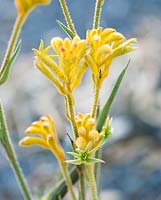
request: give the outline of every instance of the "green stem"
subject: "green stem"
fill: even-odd
[[[73,98],[71,94],[69,94],[67,95],[68,107],[69,105],[70,119],[71,123],[75,136],[76,139],[78,136],[78,132],[76,123],[75,118],[75,114],[73,104]]]
[[[16,156],[13,146],[10,139],[6,123],[4,114],[2,108],[1,103],[0,106],[0,141],[5,151],[9,161],[10,165],[11,165],[18,182],[25,200],[29,200],[33,199],[31,197],[30,191],[27,184],[22,172],[22,171],[18,162]]]
[[[72,198],[72,200],[76,200],[76,197],[73,189],[73,185],[68,171],[67,166],[65,163],[61,163],[60,161],[59,165],[60,163],[60,167],[63,175],[66,181],[66,183]]]
[[[101,163],[97,162],[99,163],[95,163],[94,169],[94,173],[96,178],[97,186],[98,194],[98,198],[100,195],[100,188],[101,190],[100,186],[101,182],[100,184],[101,169]],[[95,157],[101,159],[102,159],[102,148],[101,148],[97,150],[95,154]]]
[[[72,19],[70,15],[70,13],[68,7],[66,3],[66,0],[59,0],[63,13],[67,23],[68,27],[68,29],[69,27],[71,31],[76,35],[76,31],[74,25],[72,21]]]
[[[74,134],[75,134],[75,138],[79,137],[78,136],[78,132],[77,127],[75,120],[75,116],[73,104],[73,98],[71,94],[68,94],[66,98],[67,102],[67,111],[69,107],[69,115],[71,116],[69,116],[73,130]],[[79,179],[80,183],[80,196],[81,200],[85,200],[85,182],[84,178],[83,167],[81,166],[80,165],[79,170],[80,174],[79,175],[80,181]]]
[[[82,164],[80,167],[80,172],[79,176],[80,180],[80,200],[85,200],[86,199],[85,190],[85,178],[84,171],[84,167]]]
[[[5,66],[6,67],[9,60],[14,50],[15,46],[17,42],[17,40],[19,36],[21,29],[22,26],[26,18],[26,16],[24,15],[22,16],[18,16],[16,19],[13,29],[10,39],[7,49],[5,54],[4,59],[1,66],[0,71],[0,78],[1,76],[5,70]]]
[[[92,164],[88,164],[87,167],[87,172],[88,176],[89,184],[91,190],[91,194],[92,200],[98,200],[97,190],[96,179],[95,181],[94,170],[94,165]]]
[[[95,89],[94,94],[94,101],[91,114],[91,117],[94,118],[96,117],[97,109],[99,98],[99,93],[100,89],[99,85],[95,85],[95,87],[94,91]]]
[[[101,12],[104,1],[105,0],[96,0],[95,8],[94,17],[93,25],[93,29],[97,29],[98,28],[100,24],[100,20]]]

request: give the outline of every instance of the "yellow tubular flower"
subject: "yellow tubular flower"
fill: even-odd
[[[54,84],[60,93],[66,96],[68,93],[72,93],[75,89],[80,83],[82,76],[84,73],[87,67],[85,60],[83,60],[86,50],[86,42],[85,40],[81,40],[78,36],[75,36],[71,41],[68,37],[63,40],[60,38],[56,37],[51,40],[51,45],[44,49],[44,45],[42,40],[41,42],[38,50],[34,48],[34,52],[36,56],[35,59],[35,65],[43,74],[47,76],[50,81]],[[48,53],[49,49],[54,50],[55,53],[51,54]]]
[[[78,136],[75,142],[76,147],[82,151],[86,151],[87,149],[87,147],[89,151],[94,149],[99,146],[99,145],[103,138],[103,135],[97,131],[98,130],[93,129],[96,123],[96,120],[93,118],[91,118],[90,114],[79,114],[75,117],[78,130]]]
[[[93,75],[92,75],[95,86],[96,84],[100,86],[103,80],[107,77],[109,73],[109,69],[113,59],[117,57],[132,51],[136,49],[137,48],[132,46],[135,42],[136,44],[136,39],[134,38],[127,40],[125,38],[122,34],[118,33],[115,29],[109,28],[103,30],[100,26],[100,28],[92,30],[88,30],[86,35],[87,41],[88,44],[90,49],[90,53],[85,56],[85,58],[87,62],[91,69]]]
[[[54,122],[51,116],[49,115],[42,117],[38,120],[40,121],[33,122],[32,125],[28,128],[27,128],[25,132],[29,135],[38,135],[41,137],[28,136],[23,138],[19,143],[22,146],[27,146],[38,145],[42,147],[43,148],[50,150],[56,157],[60,162],[64,162],[65,160],[65,155],[63,150],[59,143],[56,132]]]
[[[48,4],[50,3],[50,0],[15,0],[15,3],[18,13],[20,16],[28,14],[31,10],[32,12],[32,8],[33,10],[37,5]]]

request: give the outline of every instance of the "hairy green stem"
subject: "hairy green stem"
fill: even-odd
[[[96,117],[97,110],[99,98],[99,94],[100,88],[98,85],[95,85],[94,94],[94,100],[91,114],[91,117],[94,118]]]
[[[98,105],[99,100],[100,86],[99,81],[97,82],[99,83],[95,85],[94,101],[93,105],[92,110],[91,116],[94,118],[98,117],[95,115],[97,115]],[[100,180],[98,179],[100,179],[99,175],[100,169],[100,163],[95,163],[94,166],[94,174],[96,178],[97,184],[97,188],[99,188],[99,184]],[[101,150],[97,150],[95,154],[95,157],[98,158],[99,153],[100,155],[99,151]],[[99,190],[98,191],[99,193]]]
[[[73,103],[73,98],[71,94],[68,94],[67,97],[66,97],[69,110],[70,120],[73,130],[73,131],[75,135],[75,140],[78,136],[78,132],[76,123],[75,118],[74,108]],[[78,167],[80,172],[79,176],[80,180],[79,179],[80,183],[80,196],[81,200],[85,200],[85,182],[84,178],[83,167],[81,166],[79,167]]]
[[[85,190],[85,178],[84,171],[84,167],[82,164],[80,167],[80,171],[79,169],[80,173],[79,175],[80,181],[80,200],[85,200],[86,199]]]
[[[78,136],[78,132],[76,123],[75,118],[75,114],[73,104],[73,98],[71,94],[68,94],[67,96],[67,100],[69,108],[70,119],[74,134],[75,134],[75,138],[79,137]]]
[[[64,163],[59,162],[61,163],[59,163],[60,165],[61,170],[66,182],[68,188],[72,198],[72,200],[76,200],[76,196],[73,189],[73,185],[68,171],[67,165]]]
[[[66,0],[59,0],[63,13],[67,23],[68,27],[68,29],[69,27],[71,31],[76,35],[76,31],[74,25],[72,21],[72,19],[70,15],[70,13],[68,7],[66,3]]]
[[[8,131],[4,114],[1,104],[0,105],[0,142],[2,145],[5,151],[8,158],[10,164],[13,170],[18,182],[25,200],[29,200],[33,199],[31,197],[30,191],[27,184],[22,172],[22,171],[18,162],[16,156],[13,146],[10,139]]]
[[[97,162],[99,163],[95,163],[94,172],[97,184],[98,196],[99,198],[100,194],[100,183],[101,169],[101,163]],[[97,150],[95,154],[95,157],[101,159],[102,159],[102,148],[101,148]]]
[[[94,17],[93,25],[93,29],[97,29],[99,27],[100,23],[101,12],[104,1],[105,0],[96,0],[95,8]]]
[[[98,200],[97,189],[97,188],[94,172],[94,165],[93,164],[89,164],[85,167],[87,167],[87,171],[89,184],[90,187],[92,200]]]
[[[0,71],[0,78],[1,76],[5,70],[5,69],[10,58],[11,57],[18,39],[22,26],[26,18],[26,16],[24,15],[22,16],[18,16],[16,19],[13,29],[10,39],[7,49],[5,54],[4,59],[1,66]]]

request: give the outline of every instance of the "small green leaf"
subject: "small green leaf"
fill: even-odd
[[[68,160],[64,162],[72,164],[77,165],[81,165],[83,163],[81,159],[76,159],[74,160]]]
[[[74,33],[65,25],[60,21],[58,20],[56,20],[59,25],[65,32],[70,38],[70,39],[74,39],[73,38],[75,35],[75,33]]]
[[[106,140],[112,135],[111,130],[107,128],[108,129],[105,129],[104,141],[105,140]]]
[[[112,104],[115,97],[122,81],[128,67],[130,62],[130,60],[129,60],[126,66],[121,72],[113,88],[109,97],[106,102],[106,103],[103,108],[99,116],[97,121],[96,128],[100,133],[107,117]]]
[[[81,155],[78,154],[74,152],[67,152],[67,154],[69,154],[75,157],[76,158],[80,158]]]
[[[6,82],[9,76],[9,74],[11,67],[16,59],[16,58],[18,55],[21,48],[22,44],[21,40],[20,40],[17,45],[14,52],[13,53],[11,57],[8,62],[0,72],[0,85],[1,85],[5,82]]]
[[[89,158],[85,161],[89,163],[99,163],[97,162],[105,163],[103,160],[96,158]]]

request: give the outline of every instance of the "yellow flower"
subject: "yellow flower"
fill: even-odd
[[[32,123],[32,125],[28,128],[27,128],[25,132],[30,135],[38,135],[41,137],[37,137],[29,136],[25,137],[18,143],[22,146],[28,146],[37,145],[41,146],[41,147],[51,151],[61,163],[65,161],[65,155],[63,150],[59,143],[56,132],[54,122],[51,116],[49,115],[48,115],[40,118],[40,120]]]
[[[87,32],[87,36],[86,34],[87,42],[88,44],[90,49],[90,53],[85,56],[85,58],[91,69],[93,76],[93,80],[95,84],[101,84],[104,79],[106,78],[109,73],[109,69],[113,59],[117,57],[132,51],[136,49],[137,48],[132,46],[135,42],[136,44],[136,39],[134,38],[127,40],[125,38],[122,34],[118,33],[115,29],[109,28],[102,30],[102,28],[97,28],[99,29],[89,30]]]
[[[15,0],[15,4],[19,15],[21,16],[27,14],[38,5],[45,4],[51,3],[50,2],[50,0]]]
[[[86,42],[85,40],[81,40],[78,36],[75,36],[71,41],[68,37],[63,40],[60,38],[56,37],[51,40],[51,45],[44,49],[44,45],[42,40],[39,47],[39,50],[35,49],[34,50],[35,55],[36,53],[35,61],[35,65],[42,73],[46,75],[51,82],[55,85],[60,93],[66,96],[68,92],[69,93],[72,93],[74,90],[80,83],[82,76],[85,71],[87,67],[85,60],[83,63],[83,58],[85,54],[86,50]],[[50,49],[54,50],[55,53],[51,54],[47,53]]]
[[[93,129],[96,123],[96,120],[93,118],[91,118],[90,114],[78,114],[75,119],[76,121],[77,126],[78,130],[78,136],[75,142],[76,147],[82,151],[86,151],[88,147],[89,152],[90,151],[96,148],[100,145],[103,138],[103,134],[99,133],[98,132],[97,130]]]

